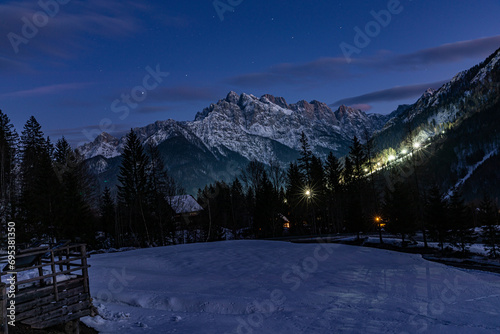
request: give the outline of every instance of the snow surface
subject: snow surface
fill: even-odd
[[[182,245],[92,256],[90,272],[91,292],[101,316],[83,318],[85,323],[103,333],[342,333],[494,333],[500,331],[500,275],[461,269],[423,260],[419,255],[406,254],[377,249],[334,244],[298,244],[264,241],[230,241],[215,243]]]

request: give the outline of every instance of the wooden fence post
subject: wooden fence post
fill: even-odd
[[[57,275],[55,263],[54,251],[53,250],[49,253],[51,253],[51,265],[52,273],[53,275],[52,280],[54,287],[55,300],[58,301],[59,301],[58,289],[57,284]]]
[[[85,292],[88,293],[89,293],[89,280],[87,264],[87,260],[86,245],[84,244],[81,245],[81,249],[82,263],[81,261],[82,269],[82,275],[84,280],[84,284]]]

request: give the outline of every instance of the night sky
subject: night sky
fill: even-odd
[[[74,145],[91,139],[103,129],[117,137],[132,127],[143,126],[158,120],[192,120],[197,112],[224,97],[231,90],[260,96],[265,93],[285,97],[288,102],[319,100],[325,103],[354,105],[368,112],[389,113],[400,104],[413,102],[429,87],[437,88],[456,74],[480,62],[500,46],[500,2],[496,0],[441,0],[437,1],[411,0],[342,1],[204,0],[191,1],[45,0],[0,1],[0,108],[9,115],[19,133],[30,115],[34,115],[42,125],[44,132],[54,140],[63,135]],[[349,45],[350,57],[346,58],[341,46]],[[355,39],[358,30],[369,37]],[[372,13],[382,13],[378,24]]]

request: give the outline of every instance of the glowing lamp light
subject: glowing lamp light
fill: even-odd
[[[392,161],[396,159],[397,158],[393,155],[390,155],[388,158],[389,161]]]
[[[401,153],[405,155],[409,152],[405,149],[403,149]]]
[[[365,167],[364,172],[368,172],[368,169],[366,168]]]
[[[420,147],[420,143],[417,142],[413,144],[414,149],[415,148],[419,148]]]
[[[310,190],[306,190],[305,194],[306,196],[310,196],[311,194]]]

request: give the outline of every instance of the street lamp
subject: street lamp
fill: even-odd
[[[379,231],[379,235],[380,243],[382,244],[383,242],[381,229],[382,227],[382,218],[380,216],[376,216],[375,219],[375,221],[377,225]]]

